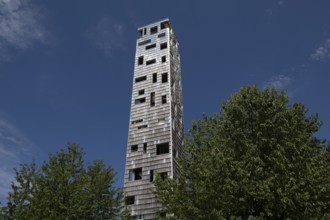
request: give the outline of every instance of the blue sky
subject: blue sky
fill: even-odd
[[[73,1],[35,0],[0,0],[0,200],[4,201],[14,175],[13,170],[19,163],[30,162],[34,157],[39,164],[47,158],[47,154],[57,151],[69,141],[78,143],[85,149],[87,161],[102,159],[107,165],[112,165],[118,174],[117,186],[122,186],[125,158],[136,40],[138,27],[166,18],[170,19],[180,45],[183,90],[185,130],[190,129],[191,121],[201,118],[202,111],[208,114],[219,111],[221,102],[226,100],[242,86],[254,84],[262,88],[270,86],[286,90],[292,102],[299,101],[305,104],[310,110],[311,115],[318,112],[324,124],[317,137],[330,139],[330,36],[330,1],[326,0],[283,0],[279,1],[265,0],[248,1],[244,0],[228,1],[176,1],[80,0]]]

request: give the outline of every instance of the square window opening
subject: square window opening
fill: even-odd
[[[168,21],[165,21],[160,24],[162,30],[163,29],[171,27],[170,26]]]
[[[129,181],[134,181],[143,179],[142,178],[142,168],[137,168],[135,169],[129,170]]]
[[[165,154],[169,153],[169,143],[167,142],[168,143],[164,143],[158,144],[156,146],[156,154],[158,155]]]
[[[125,199],[125,204],[128,205],[133,205],[135,202],[135,196],[127,196]]]
[[[168,82],[168,73],[163,73],[162,76],[162,83],[164,83]]]
[[[150,29],[150,34],[154,34],[157,33],[158,29],[158,27],[156,26],[152,27]]]
[[[138,95],[143,95],[145,91],[143,88],[142,90],[140,90],[138,91]]]
[[[131,152],[135,152],[138,151],[138,145],[132,145],[131,148]]]
[[[160,49],[162,50],[167,48],[167,42],[160,44]]]

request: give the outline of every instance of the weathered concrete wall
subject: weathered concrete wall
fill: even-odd
[[[151,179],[152,175],[155,177],[157,173],[162,173],[171,178],[176,178],[179,172],[176,160],[183,156],[183,119],[182,94],[180,64],[180,59],[178,51],[178,44],[168,19],[145,26],[138,29],[141,36],[137,41],[136,46],[136,54],[131,104],[130,121],[128,136],[126,164],[124,186],[125,198],[131,198],[130,205],[128,205],[132,215],[139,219],[155,219],[155,218],[161,207],[157,201],[153,192],[155,188]],[[168,150],[166,146],[157,150],[157,144],[168,143]],[[167,80],[164,81],[162,75],[167,73]],[[154,81],[154,74],[157,74],[157,82]],[[151,95],[154,94],[154,101]]]

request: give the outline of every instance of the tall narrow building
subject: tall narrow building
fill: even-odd
[[[124,185],[125,202],[131,214],[136,219],[155,219],[161,210],[161,205],[158,203],[154,193],[155,187],[153,182],[158,173],[161,178],[176,178],[179,173],[177,161],[183,156],[183,118],[182,95],[180,61],[178,50],[178,43],[169,20],[167,19],[142,27],[138,29],[139,37],[136,44],[136,57],[135,62],[129,127]],[[166,213],[161,213],[161,215],[166,215]]]

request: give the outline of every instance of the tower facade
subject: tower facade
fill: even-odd
[[[136,53],[130,115],[124,185],[125,202],[131,214],[136,219],[155,219],[161,210],[161,205],[158,203],[154,193],[155,187],[153,182],[158,175],[162,178],[176,178],[179,173],[177,160],[183,156],[183,116],[182,95],[180,61],[178,50],[178,43],[169,20],[167,19],[139,28],[138,31],[140,36],[137,40],[136,47]]]

